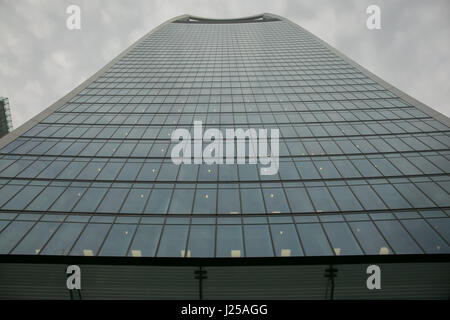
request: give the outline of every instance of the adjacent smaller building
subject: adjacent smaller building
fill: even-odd
[[[10,110],[8,98],[0,97],[0,138],[4,136],[13,130],[11,112]]]

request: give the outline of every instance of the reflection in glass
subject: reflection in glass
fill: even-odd
[[[158,257],[187,257],[190,255],[185,252],[188,229],[188,226],[184,225],[165,225],[164,229],[159,247],[157,254]]]
[[[0,254],[8,254],[11,249],[15,247],[17,243],[33,225],[35,222],[16,221],[12,221],[0,234]]]
[[[209,225],[192,225],[190,231],[189,236],[188,249],[188,253],[190,252],[191,257],[214,257],[215,239],[215,226]]]
[[[314,223],[310,224],[297,224],[298,231],[305,251],[306,255],[311,256],[333,255],[330,246],[320,225],[321,224]]]
[[[107,224],[92,224],[87,225],[80,237],[71,251],[69,255],[93,256],[97,255],[99,249],[111,225]]]
[[[372,255],[383,254],[388,254],[392,253],[391,250],[372,222],[368,221],[361,221],[359,222],[349,222],[350,226],[366,254]]]
[[[129,244],[133,236],[134,232],[136,228],[136,225],[126,224],[115,224],[111,229],[108,236],[103,244],[100,252],[99,253],[100,256],[122,256],[126,255]]]
[[[422,251],[417,245],[414,240],[410,237],[400,224],[399,222],[395,221],[377,221],[376,224],[393,249],[397,254],[413,254],[422,253]]]
[[[243,257],[244,255],[243,249],[242,232],[242,227],[239,225],[217,225],[217,240],[216,257]]]
[[[39,254],[42,248],[51,236],[55,231],[59,225],[59,223],[53,222],[41,222],[36,224],[33,228],[14,250],[12,253],[15,254]]]
[[[133,242],[130,247],[128,255],[136,257],[152,257],[155,255],[158,242],[159,241],[162,227],[161,225],[140,225],[137,229],[134,237]]]
[[[276,256],[302,256],[303,254],[295,228],[293,224],[271,224],[270,226],[272,237],[274,244]]]
[[[325,230],[332,245],[335,255],[352,255],[363,254],[346,223],[324,223],[323,225]]]
[[[85,225],[81,223],[63,223],[47,244],[42,251],[42,254],[51,255],[67,255],[72,247],[75,241],[83,229]]]
[[[246,256],[249,257],[269,257],[273,256],[273,250],[267,225],[244,225]]]

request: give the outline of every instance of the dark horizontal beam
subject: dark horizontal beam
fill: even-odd
[[[191,266],[269,266],[292,265],[319,265],[360,264],[393,263],[437,263],[450,262],[450,254],[405,254],[403,255],[369,255],[335,256],[297,257],[266,257],[244,258],[167,258],[163,257],[159,258],[151,257],[106,257],[66,256],[44,255],[0,255],[0,263],[20,263],[49,264],[112,265],[129,265],[168,266],[178,266],[182,267]]]

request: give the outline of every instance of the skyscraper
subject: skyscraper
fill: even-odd
[[[12,131],[12,121],[8,98],[6,98],[0,97],[0,138],[7,134],[8,132]]]
[[[289,20],[270,13],[241,19],[217,20],[186,16],[176,17],[147,34],[79,87],[0,141],[0,297],[68,297],[65,268],[70,263],[82,267],[82,297],[215,298],[251,298],[448,297],[449,288],[450,190],[450,119],[395,89]],[[274,175],[262,175],[262,163],[230,163],[173,163],[171,135],[176,128],[192,129],[195,120],[202,122],[204,129],[234,129],[279,129],[279,169]],[[368,264],[380,264],[384,281],[382,290],[369,290],[366,286]]]

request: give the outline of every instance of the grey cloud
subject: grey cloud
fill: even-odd
[[[186,13],[205,17],[220,18],[241,17],[269,11],[281,15],[306,28],[385,80],[433,108],[450,117],[450,88],[449,84],[450,66],[450,2],[446,0],[439,1],[347,0],[336,1],[330,0],[304,1],[290,0],[231,0],[227,1],[209,0],[152,1],[138,0],[130,1],[108,0],[66,0],[62,1],[40,0],[31,1],[21,0],[10,1],[0,0],[0,96],[10,97],[14,127],[18,126],[60,98],[94,73],[141,36],[170,18]],[[72,31],[66,29],[66,7],[71,4],[80,5],[82,12],[82,30]],[[365,10],[370,3],[381,6],[382,30],[367,31]]]

